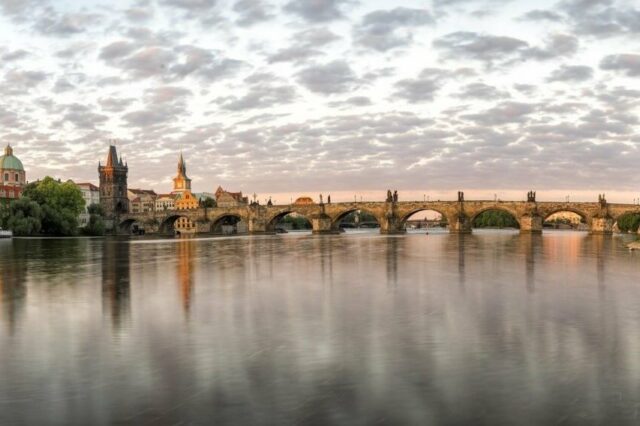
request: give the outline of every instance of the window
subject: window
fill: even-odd
[[[19,174],[16,173],[15,176],[15,181],[18,182],[19,182]]]
[[[7,173],[5,173],[4,178],[4,179],[7,183],[9,180],[9,174]]]

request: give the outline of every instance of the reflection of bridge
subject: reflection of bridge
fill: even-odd
[[[250,234],[274,233],[278,221],[288,214],[293,213],[306,217],[312,225],[313,233],[326,234],[338,232],[341,220],[347,215],[355,211],[364,211],[374,216],[380,225],[380,232],[386,234],[404,233],[407,219],[417,212],[430,210],[440,213],[448,221],[450,233],[467,233],[471,231],[473,221],[480,213],[491,210],[503,211],[512,215],[519,223],[521,232],[541,232],[545,220],[554,213],[563,212],[571,212],[580,215],[592,233],[611,233],[618,218],[626,214],[640,214],[640,205],[609,204],[603,199],[599,202],[551,202],[521,201],[441,201],[419,202],[363,202],[299,205],[249,206],[222,208],[202,208],[191,210],[165,211],[122,215],[117,218],[119,232],[129,232],[134,222],[145,228],[146,233],[173,233],[175,221],[181,217],[186,217],[195,223],[197,233],[215,233],[222,222],[227,222],[232,218],[246,223]]]

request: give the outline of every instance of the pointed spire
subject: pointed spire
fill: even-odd
[[[106,167],[112,167],[116,166],[118,162],[118,158],[116,148],[114,145],[110,145],[109,152],[107,160]]]
[[[183,156],[182,151],[181,150],[178,166],[178,173],[184,175],[186,175],[186,165]]]
[[[5,148],[5,154],[6,156],[10,156],[13,155],[13,149],[10,144],[9,142]]]

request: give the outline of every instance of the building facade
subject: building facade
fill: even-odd
[[[100,180],[100,203],[106,217],[114,217],[129,212],[129,204],[127,184],[128,165],[120,158],[118,158],[116,146],[110,146],[106,164],[103,166],[99,163],[98,169]]]
[[[175,197],[174,205],[176,210],[184,210],[197,209],[199,206],[199,200],[191,191],[191,180],[186,173],[186,163],[181,153],[179,158],[176,177],[173,179],[174,185],[172,193]]]
[[[93,204],[100,205],[100,193],[99,189],[96,185],[89,183],[74,183],[78,188],[81,192],[85,203],[84,209],[79,218],[79,224],[82,228],[88,224],[90,215],[88,211],[89,207]]]
[[[130,210],[131,213],[143,213],[154,212],[156,209],[156,201],[158,197],[154,190],[133,189],[128,189],[128,195]]]
[[[226,207],[224,208],[243,206],[248,204],[248,197],[243,196],[242,192],[231,192],[224,190],[220,185],[215,193],[216,199],[215,197],[218,207]]]
[[[0,203],[5,203],[20,197],[23,189],[26,184],[26,173],[22,163],[14,154],[11,145],[7,145],[4,150],[4,155],[0,156]]]
[[[170,210],[175,210],[175,200],[176,196],[172,194],[159,194],[155,202],[155,210],[159,212]]]

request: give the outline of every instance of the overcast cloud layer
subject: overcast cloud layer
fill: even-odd
[[[130,166],[130,186],[169,190],[179,151],[183,150],[196,191],[213,191],[218,184],[249,193],[279,193],[303,191],[442,190],[493,188],[509,190],[589,190],[602,187],[618,191],[640,191],[640,1],[590,0],[531,1],[451,0],[415,1],[337,0],[158,0],[93,2],[0,0],[0,142],[11,142],[28,169],[30,180],[48,175],[97,182],[97,161],[105,158],[109,139],[116,139]]]

